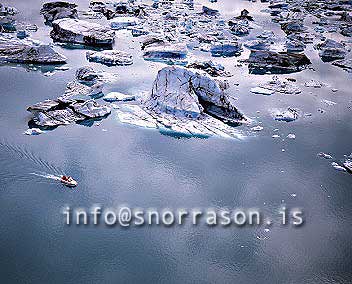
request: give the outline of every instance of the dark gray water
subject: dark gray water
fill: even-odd
[[[242,141],[215,138],[205,139],[178,139],[163,135],[158,132],[120,124],[112,114],[98,126],[69,125],[35,137],[21,134],[27,129],[29,115],[26,111],[27,106],[45,99],[58,97],[72,78],[77,67],[87,65],[83,50],[56,49],[67,56],[70,69],[47,78],[41,71],[29,71],[19,66],[0,66],[0,129],[2,146],[0,150],[0,283],[345,283],[352,283],[351,261],[352,176],[332,169],[329,161],[317,157],[317,152],[331,153],[338,161],[352,152],[352,111],[351,74],[329,64],[322,63],[311,46],[307,52],[315,68],[291,75],[299,85],[312,78],[326,82],[330,87],[318,89],[302,88],[302,93],[294,96],[274,95],[266,97],[250,93],[248,89],[272,77],[249,75],[247,66],[235,67],[238,58],[218,59],[235,75],[229,79],[230,83],[240,83],[232,89],[238,100],[238,108],[247,115],[262,123],[264,130]],[[284,203],[288,208],[299,207],[304,209],[306,223],[300,228],[273,226],[266,232],[264,226],[253,228],[222,227],[210,228],[203,226],[121,228],[65,226],[61,208],[65,206],[90,208],[94,203],[108,207],[127,204],[133,207],[160,208],[256,207],[271,214]],[[163,65],[144,61],[138,57],[140,53],[139,45],[126,31],[118,32],[116,48],[129,51],[134,47],[135,62],[133,66],[108,68],[98,64],[91,64],[96,69],[117,73],[119,81],[107,91],[134,93],[150,90],[157,71]],[[39,12],[43,1],[4,1],[18,8],[24,20],[37,24],[40,28],[32,37],[49,42],[50,28],[45,26]],[[243,1],[219,0],[219,4],[208,4],[221,9],[225,15],[237,15],[245,7],[256,16],[260,24],[277,29],[268,16],[260,12],[266,4]],[[304,117],[292,123],[274,122],[270,110],[290,106],[299,107],[305,113],[312,113],[311,117]],[[78,189],[70,190],[58,183],[29,174],[35,172],[55,173],[68,173],[79,181]],[[334,106],[323,104],[323,98],[336,102]],[[295,133],[296,139],[285,139],[289,133]],[[89,1],[77,1],[83,9]],[[281,134],[281,139],[272,139],[273,134]],[[246,50],[240,58],[249,56]],[[325,112],[319,113],[318,108],[323,108]]]

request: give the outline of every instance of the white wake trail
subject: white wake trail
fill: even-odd
[[[41,177],[48,179],[59,181],[61,180],[61,176],[53,175],[54,174],[49,174],[43,173],[45,174],[35,173],[30,173],[30,174]]]

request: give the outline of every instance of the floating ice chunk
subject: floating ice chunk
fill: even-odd
[[[18,13],[18,11],[16,8],[9,6],[4,5],[6,4],[1,4],[0,2],[0,16],[14,15]]]
[[[66,2],[60,1],[55,1],[57,2],[53,2],[45,3],[40,11],[40,14],[42,14],[47,22],[51,22],[58,19],[67,18],[73,18],[77,19],[78,17],[77,8],[76,10],[77,5]]]
[[[329,106],[333,106],[337,104],[336,102],[331,101],[324,99],[321,101],[323,102]]]
[[[250,34],[249,33],[249,25],[247,20],[239,20],[241,21],[229,22],[231,32],[234,34],[238,36],[242,36]]]
[[[228,121],[235,122],[243,121],[244,117],[237,109],[230,97],[225,91],[228,87],[224,82],[214,79],[207,74],[193,69],[189,69],[180,67],[173,66],[171,67],[166,67],[160,70],[154,83],[152,93],[146,102],[147,107],[154,110],[159,110],[163,112],[171,112],[180,116],[187,117],[191,117],[195,118],[200,116],[203,112],[210,113],[217,117]]]
[[[246,41],[244,44],[245,47],[251,50],[265,50],[269,49],[270,45],[267,41],[263,40],[248,40],[250,41]]]
[[[332,64],[341,68],[350,73],[352,72],[352,59],[350,58],[347,59],[339,60],[333,62]]]
[[[149,46],[144,49],[144,53],[143,58],[154,60],[152,59],[175,59],[177,60],[181,59],[185,59],[187,56],[188,51],[186,46],[183,44],[162,44],[160,45],[155,45]]]
[[[260,87],[253,87],[255,88],[251,88],[250,92],[251,90],[252,93],[265,95],[270,95],[274,93],[275,91]]]
[[[278,111],[274,112],[274,119],[278,121],[283,121],[288,122],[295,121],[298,117],[298,112],[297,110],[292,108],[288,108],[288,110],[284,111]]]
[[[210,51],[212,55],[213,56],[219,56],[228,57],[237,56],[241,54],[242,48],[241,43],[240,43],[236,41],[234,42],[225,42],[217,43],[211,46]]]
[[[38,128],[31,128],[27,130],[23,133],[26,135],[39,135],[45,132]]]
[[[126,52],[115,50],[106,50],[98,52],[91,51],[87,51],[86,56],[89,61],[101,63],[107,65],[129,65],[133,64],[133,59],[132,55]]]
[[[288,53],[289,52],[300,52],[304,51],[304,50],[306,46],[304,43],[296,39],[288,39],[285,44]]]
[[[20,40],[18,39],[8,37],[1,35],[0,38],[0,62],[19,63],[25,63],[48,64],[57,64],[66,62],[66,57],[60,54],[54,50],[51,46],[43,44],[43,43],[29,39]]]
[[[49,35],[55,40],[62,42],[74,43],[88,45],[111,45],[114,41],[115,33],[108,28],[96,23],[93,23],[81,20],[67,18],[56,20],[52,23],[53,29]]]
[[[330,164],[335,168],[333,169],[336,169],[338,171],[346,172],[347,171],[345,167],[339,165],[338,163],[334,162]]]
[[[118,119],[123,123],[149,128],[157,128],[157,124],[155,119],[149,114],[143,110],[140,106],[136,105],[129,105],[125,104],[127,105],[121,105],[120,109],[116,110],[117,116]]]
[[[219,14],[219,11],[214,9],[209,8],[205,6],[203,6],[202,9],[203,13],[210,16],[215,16]]]
[[[126,28],[130,26],[134,26],[138,24],[139,21],[138,18],[134,17],[116,17],[111,20],[110,23],[112,29],[117,30]]]
[[[316,45],[316,48],[320,51],[319,55],[324,62],[329,62],[338,59],[344,59],[346,55],[347,52],[344,45],[343,44],[338,42],[331,39],[326,39],[325,41]]]
[[[90,83],[88,84],[94,83],[99,79],[100,75],[92,68],[88,66],[77,68],[75,76],[78,81],[82,83]]]
[[[280,74],[298,72],[306,68],[312,63],[305,54],[296,53],[278,52],[263,50],[252,50],[250,56],[245,62],[249,63],[249,71],[254,74],[264,74],[269,72],[272,74]]]
[[[108,102],[123,101],[130,101],[135,100],[135,96],[133,95],[129,95],[117,92],[111,92],[109,93],[103,97],[103,101],[104,100]]]
[[[311,80],[304,83],[305,86],[307,87],[320,88],[324,86],[325,86],[325,84],[319,81],[311,79]]]
[[[264,128],[263,127],[258,125],[259,126],[252,127],[251,130],[254,131],[258,132],[263,130]]]
[[[200,62],[198,61],[194,61],[196,62],[191,63],[186,66],[188,68],[192,68],[196,69],[203,70],[213,77],[221,76],[226,77],[230,77],[231,75],[229,72],[225,71],[225,69],[223,65],[214,63],[215,62],[209,61]]]
[[[294,83],[288,80],[289,79],[284,80],[280,80],[277,76],[273,76],[273,78],[269,81],[266,83],[260,85],[260,87],[266,89],[281,93],[288,95],[293,95],[301,93],[301,91],[298,86]]]
[[[351,159],[347,159],[343,164],[343,165],[349,173],[352,173],[352,161]],[[349,157],[351,157],[350,155]]]
[[[71,107],[75,112],[88,118],[98,118],[106,116],[111,113],[111,108],[107,106],[103,106],[98,104],[95,100],[89,100],[82,103],[81,102],[77,102],[72,104]]]

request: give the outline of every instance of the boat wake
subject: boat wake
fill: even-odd
[[[52,180],[59,181],[61,180],[61,176],[50,174],[45,173],[41,174],[42,173],[36,173],[34,172],[29,174],[34,175],[40,177],[41,177]]]
[[[7,166],[2,168],[2,172],[0,174],[1,179],[7,180],[8,179],[20,181],[28,180],[28,174],[46,179],[48,181],[59,181],[64,173],[62,169],[39,157],[34,153],[27,149],[18,145],[13,145],[9,143],[4,141],[0,141],[0,164],[7,165]],[[18,166],[18,162],[14,162],[17,159],[21,160],[21,164],[22,165]],[[13,168],[15,168],[16,174],[14,174]],[[28,169],[31,171],[28,173]],[[23,170],[21,169],[23,166]]]

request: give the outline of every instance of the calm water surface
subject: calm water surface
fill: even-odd
[[[294,96],[281,95],[263,96],[251,94],[248,89],[272,77],[249,75],[247,66],[235,67],[238,59],[247,58],[249,51],[244,51],[241,58],[216,59],[235,75],[229,79],[232,92],[238,99],[238,106],[241,111],[263,125],[263,131],[242,141],[213,138],[207,139],[179,139],[161,134],[157,131],[141,129],[119,123],[113,113],[98,126],[71,125],[34,137],[21,134],[26,130],[30,115],[26,110],[27,106],[45,99],[58,97],[63,92],[68,81],[72,80],[76,69],[87,64],[84,50],[56,49],[68,57],[69,70],[47,77],[40,71],[28,71],[25,67],[0,66],[0,130],[2,143],[8,147],[0,146],[0,283],[307,283],[350,283],[352,278],[351,264],[352,176],[334,170],[330,165],[331,161],[316,158],[319,151],[331,153],[338,161],[352,152],[352,113],[351,74],[321,61],[310,45],[306,52],[313,62],[314,69],[290,75],[299,85],[312,78],[328,83],[328,88],[310,89],[301,86],[302,93]],[[94,204],[112,207],[122,204],[147,208],[238,207],[257,207],[270,214],[284,204],[288,207],[300,207],[305,210],[306,224],[300,228],[273,226],[268,233],[264,228],[209,228],[204,226],[122,228],[65,226],[61,210],[64,205],[89,208]],[[118,74],[119,80],[105,88],[103,92],[116,91],[135,94],[150,90],[157,71],[164,65],[141,60],[138,40],[131,37],[127,31],[117,32],[116,48],[134,53],[135,62],[133,66],[108,68],[98,64],[89,64],[96,69]],[[257,25],[279,30],[261,10],[266,4],[243,1],[219,0],[218,4],[202,3],[219,8],[228,18],[246,8],[256,17]],[[39,11],[43,1],[16,0],[4,2],[19,8],[22,20],[39,25],[39,31],[32,37],[50,43],[50,28],[45,26]],[[54,169],[73,175],[79,182],[79,187],[71,191],[57,183],[29,174],[40,171],[49,172]],[[312,113],[312,117],[303,117],[294,123],[281,123],[273,120],[269,111],[287,106],[299,107],[305,113]],[[331,106],[321,103],[323,99],[334,101],[337,105]],[[88,6],[89,1],[77,1],[82,9]],[[274,129],[278,129],[281,139],[273,139]],[[283,139],[290,133],[295,133],[296,139]],[[30,153],[31,158],[25,158],[22,153]],[[337,88],[339,92],[333,93],[331,88]],[[318,108],[323,108],[325,112],[319,113]]]

